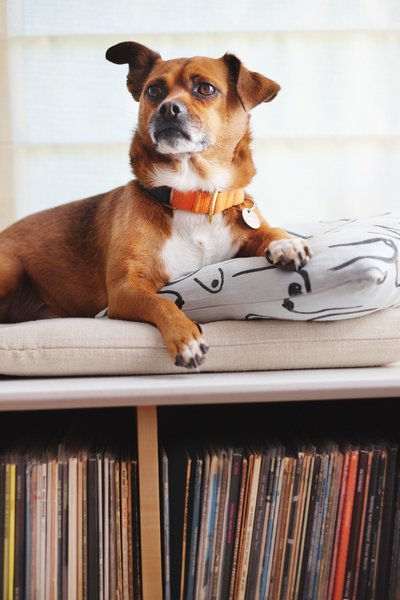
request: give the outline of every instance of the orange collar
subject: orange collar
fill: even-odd
[[[211,223],[215,214],[217,214],[229,208],[242,204],[244,201],[245,196],[243,187],[236,190],[212,193],[200,191],[191,191],[183,192],[172,188],[170,195],[170,204],[173,209],[190,211],[197,214],[208,214]]]

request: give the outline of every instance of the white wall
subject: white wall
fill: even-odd
[[[8,41],[16,216],[110,189],[129,180],[128,143],[135,124],[137,108],[125,88],[126,66],[116,66],[104,60],[105,49],[117,42],[131,38],[158,50],[166,58],[199,54],[218,57],[228,50],[237,54],[248,67],[268,75],[282,85],[282,91],[274,102],[255,108],[252,120],[255,158],[258,172],[250,190],[273,224],[289,219],[328,218],[377,213],[398,207],[400,192],[400,7],[398,0],[255,0],[205,1],[59,0],[8,0]]]

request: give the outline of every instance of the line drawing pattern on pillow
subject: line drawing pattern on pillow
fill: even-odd
[[[277,319],[325,321],[356,317],[381,310],[400,307],[400,285],[399,262],[400,238],[400,213],[386,213],[378,216],[327,221],[287,224],[286,228],[290,233],[310,240],[314,255],[308,265],[296,272],[285,272],[265,263],[265,259],[261,257],[232,259],[221,263],[204,267],[165,286],[160,292],[174,301],[195,321],[206,322],[227,319]]]

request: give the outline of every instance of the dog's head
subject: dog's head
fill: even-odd
[[[180,155],[191,156],[218,148],[234,148],[248,130],[248,112],[260,103],[272,101],[280,89],[279,85],[261,74],[249,71],[233,54],[227,54],[217,59],[202,57],[185,58],[163,61],[159,54],[136,42],[123,42],[108,49],[106,58],[116,64],[129,64],[127,86],[134,99],[140,103],[138,130],[142,142],[160,154],[176,158]]]

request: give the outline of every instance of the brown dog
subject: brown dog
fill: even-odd
[[[290,237],[280,229],[270,228],[243,189],[248,185],[255,173],[250,149],[249,111],[258,104],[271,101],[279,92],[280,86],[264,76],[246,69],[234,55],[228,54],[218,59],[200,57],[163,61],[157,53],[137,43],[125,42],[109,48],[106,59],[118,64],[129,63],[128,88],[134,99],[140,102],[139,121],[130,149],[130,160],[137,179],[110,192],[47,210],[25,218],[5,230],[0,236],[0,322],[6,323],[54,317],[93,317],[107,305],[109,318],[150,322],[158,327],[170,354],[178,365],[192,368],[201,364],[208,349],[198,325],[190,320],[170,301],[156,294],[168,282],[205,265],[237,256],[256,256],[265,254],[270,262],[284,268],[298,269],[307,262],[311,254],[305,241]]]

